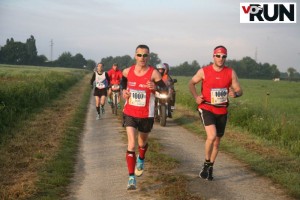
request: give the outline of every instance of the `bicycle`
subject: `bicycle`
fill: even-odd
[[[113,114],[117,115],[118,105],[118,100],[120,97],[120,85],[116,84],[114,84],[111,86],[112,94],[112,101],[111,105],[112,111]]]

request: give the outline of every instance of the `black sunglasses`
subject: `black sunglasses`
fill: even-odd
[[[224,59],[227,58],[227,55],[221,55],[217,54],[213,56],[215,56],[215,57]]]
[[[136,54],[138,58],[139,57],[144,57],[142,58],[148,57],[148,54]]]

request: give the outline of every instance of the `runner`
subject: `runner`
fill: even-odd
[[[100,118],[100,105],[101,107],[101,111],[103,115],[105,112],[104,108],[106,96],[107,96],[107,88],[110,83],[110,81],[107,73],[103,71],[103,65],[102,63],[98,63],[97,66],[97,71],[93,73],[93,75],[90,81],[91,86],[93,87],[95,82],[94,94],[96,103],[96,109],[97,113],[96,120],[99,120]]]
[[[238,81],[238,78],[234,70],[224,65],[227,55],[227,49],[223,46],[217,46],[213,52],[213,57],[214,61],[213,64],[209,65],[198,70],[198,71],[192,78],[189,83],[189,89],[196,101],[201,119],[205,128],[206,134],[207,136],[205,144],[205,162],[199,174],[200,177],[207,180],[213,180],[213,166],[217,156],[221,139],[224,134],[227,120],[227,108],[229,104],[228,97],[236,98],[242,96],[243,92]],[[197,94],[195,85],[202,82],[201,94]]]
[[[126,101],[124,107],[123,113],[124,117],[124,125],[126,129],[128,140],[128,145],[126,154],[126,158],[129,175],[127,190],[136,190],[136,176],[141,176],[143,172],[145,156],[148,146],[148,137],[154,122],[154,101],[155,99],[154,92],[158,85],[161,90],[166,90],[166,86],[162,80],[161,76],[157,70],[154,70],[154,67],[148,66],[148,62],[150,55],[150,51],[148,45],[140,45],[136,47],[135,56],[136,64],[123,70],[123,77],[121,83],[123,91],[123,97]],[[138,149],[139,153],[138,158],[136,158],[135,149],[135,137],[138,133]]]

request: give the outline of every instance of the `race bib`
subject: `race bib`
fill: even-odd
[[[139,107],[144,107],[146,104],[146,91],[142,90],[130,90],[130,95],[131,93],[129,100],[129,105],[131,105]]]
[[[212,89],[211,90],[211,104],[215,105],[218,104],[226,103],[228,100],[228,92],[227,88],[214,88]]]
[[[119,90],[120,88],[120,86],[116,84],[114,84],[113,86],[112,84],[112,89],[115,90]]]
[[[101,89],[105,88],[105,84],[101,82],[96,82],[96,87],[100,89]]]

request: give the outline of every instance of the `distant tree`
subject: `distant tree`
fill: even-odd
[[[197,61],[193,61],[192,64],[190,64],[187,62],[185,62],[179,65],[180,66],[172,67],[170,69],[170,73],[171,75],[184,76],[192,76],[201,68]]]
[[[83,68],[83,65],[84,67],[87,63],[87,62],[83,56],[83,55],[78,53],[73,57],[72,58],[72,66],[70,67],[77,68]]]
[[[0,54],[0,63],[14,64],[33,65],[37,64],[42,59],[38,58],[37,51],[34,37],[31,35],[32,36],[28,39],[27,39],[26,43],[19,42],[15,42],[13,38],[9,39],[7,39],[5,47],[1,47]]]
[[[95,68],[96,64],[97,63],[93,60],[89,59],[88,61],[87,59],[87,65],[86,63],[87,69],[93,70]]]
[[[134,64],[134,60],[128,55],[123,55],[125,56],[119,56],[113,57],[111,56],[104,58],[101,59],[101,62],[104,66],[104,70],[106,71],[110,70],[113,64],[116,63],[118,64],[120,70],[121,70]]]
[[[296,69],[292,68],[294,67],[289,67],[287,70],[289,80],[292,80],[297,72]]]
[[[157,56],[159,55],[153,52],[151,52],[150,55],[149,65],[154,66],[154,68],[157,64],[161,63],[161,59]]]
[[[46,61],[47,61],[47,57],[44,55],[40,55],[36,57],[36,62],[35,60],[36,65],[42,66],[45,65]]]
[[[111,56],[104,58],[101,59],[101,64],[102,62],[104,71],[108,71],[111,67],[114,61],[112,60],[115,59]]]
[[[27,64],[27,61],[28,59],[26,45],[23,43],[19,42],[15,42],[13,38],[10,39],[12,40],[7,39],[6,44],[5,46],[1,47],[1,50],[0,63],[11,64]]]
[[[271,69],[270,69],[272,76],[271,78],[273,79],[274,78],[280,78],[280,72],[277,68],[277,66],[273,64],[273,65],[270,66]]]
[[[26,44],[27,54],[28,56],[27,61],[28,59],[28,64],[34,65],[37,64],[38,60],[37,59],[38,54],[36,46],[36,42],[34,36],[31,35],[30,38],[27,39]]]
[[[65,52],[63,53],[62,53],[54,63],[55,63],[55,65],[63,67],[72,67],[72,54],[69,52]]]
[[[245,57],[241,60],[241,64],[242,68],[246,69],[246,78],[256,78],[259,72],[259,67],[256,61],[250,57]]]

